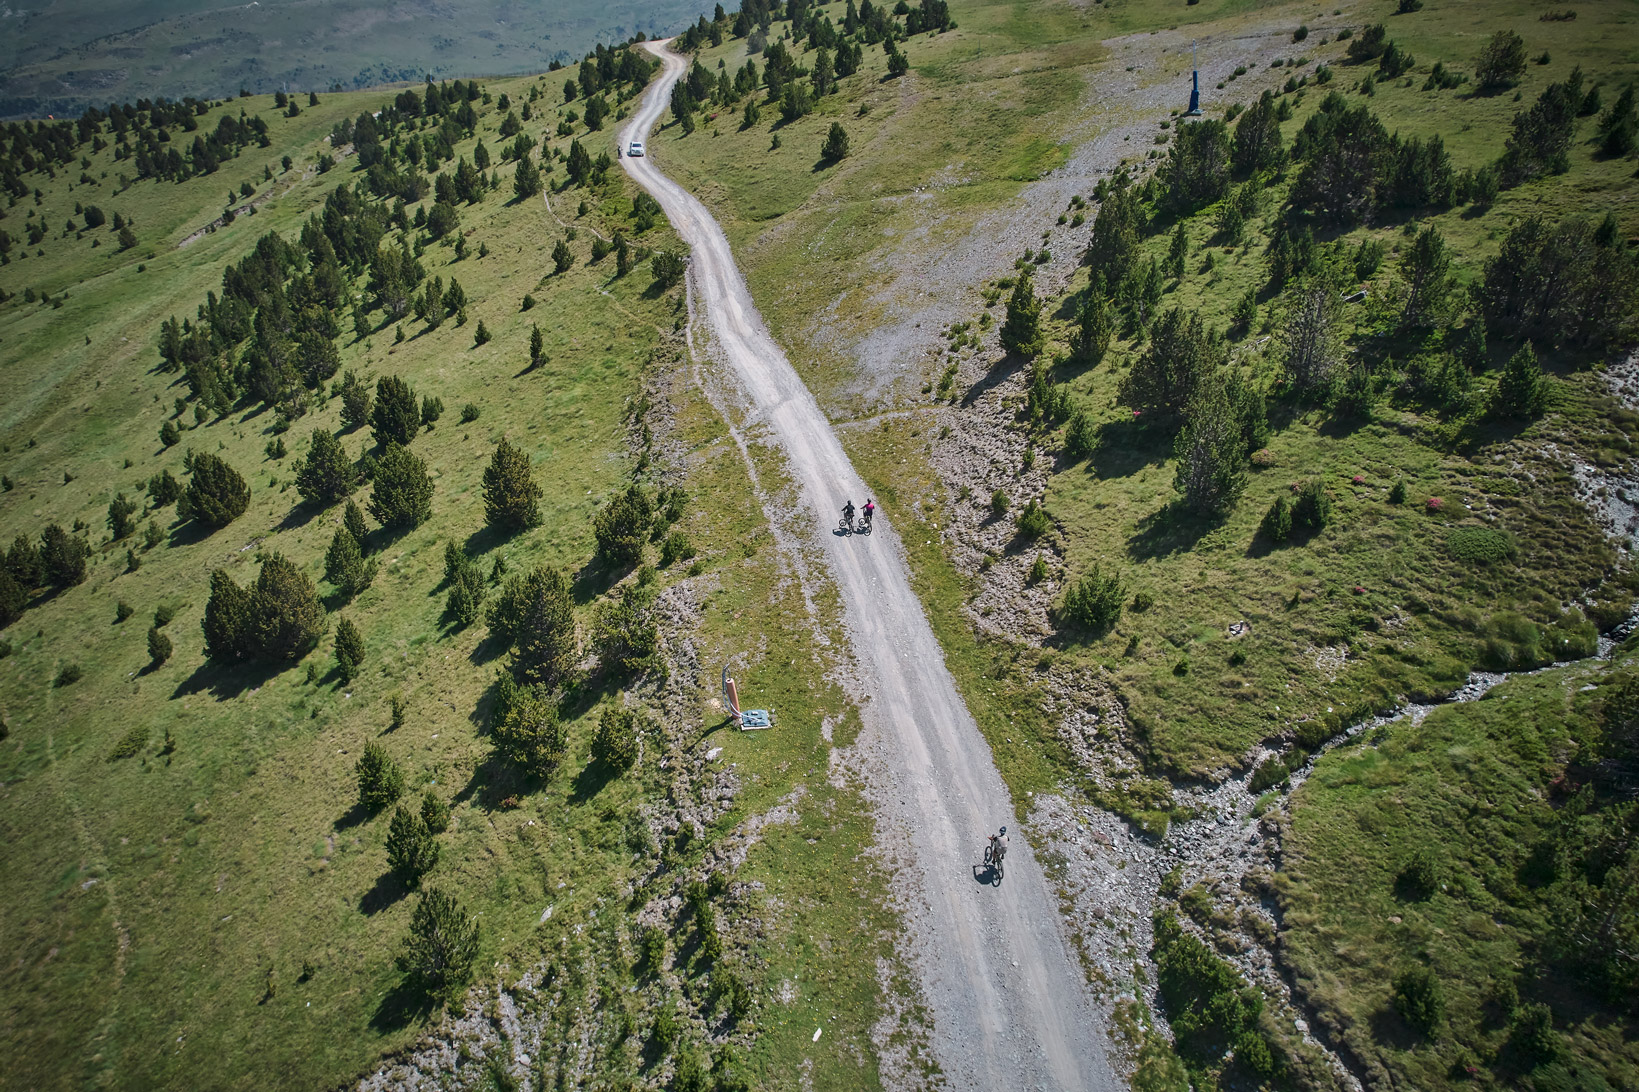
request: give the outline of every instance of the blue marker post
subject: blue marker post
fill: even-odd
[[[1198,67],[1196,67],[1195,52],[1195,43],[1192,42],[1192,89],[1190,97],[1189,107],[1183,116],[1189,117],[1194,116],[1201,116]]]

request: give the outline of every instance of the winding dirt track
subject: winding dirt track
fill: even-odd
[[[907,925],[911,959],[932,1016],[932,1050],[950,1088],[962,1089],[1112,1089],[1120,1087],[1103,1050],[1107,1039],[1042,872],[1024,838],[1013,838],[1005,882],[996,888],[975,880],[985,833],[1017,821],[987,745],[963,703],[920,603],[911,588],[901,546],[886,514],[869,540],[823,535],[832,574],[838,585],[858,663],[868,679],[870,698],[863,706],[864,723],[893,767],[879,778],[887,788],[883,829],[903,831],[916,890]],[[624,169],[653,196],[691,249],[690,282],[726,364],[782,445],[790,471],[822,526],[829,529],[844,498],[862,502],[866,492],[823,413],[769,333],[749,294],[723,232],[702,203],[660,171],[652,156],[620,159]],[[621,147],[646,136],[658,121],[687,62],[655,42],[647,44],[666,66],[620,137]]]

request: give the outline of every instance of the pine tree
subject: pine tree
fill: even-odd
[[[439,844],[418,812],[401,803],[396,808],[390,823],[386,844],[389,866],[393,873],[406,887],[413,888],[419,885],[421,878],[435,866],[439,855]]]
[[[1170,417],[1179,414],[1188,402],[1197,384],[1223,357],[1221,340],[1207,328],[1198,314],[1174,308],[1162,314],[1153,327],[1149,344],[1121,384],[1120,397],[1125,403],[1144,412]]]
[[[1401,322],[1407,327],[1427,326],[1436,322],[1452,286],[1450,253],[1440,232],[1431,224],[1418,234],[1401,261],[1401,272],[1407,286],[1407,298]]]
[[[107,522],[113,541],[119,541],[129,536],[135,528],[134,518],[139,509],[138,505],[129,499],[122,493],[118,493],[108,506]]]
[[[313,648],[328,627],[328,619],[311,580],[291,562],[277,552],[266,557],[256,583],[250,593],[254,651],[259,658],[270,660],[296,660]]]
[[[44,528],[39,556],[40,569],[44,582],[55,588],[63,589],[83,583],[88,573],[89,546],[80,538],[70,534],[57,524],[53,523]]]
[[[1007,305],[1006,316],[1000,332],[1001,345],[1010,352],[1029,358],[1039,355],[1045,345],[1040,323],[1040,302],[1035,296],[1032,276],[1027,268],[1020,272]]]
[[[421,416],[421,422],[430,432],[443,413],[444,406],[441,399],[433,396],[427,396],[422,399]]]
[[[216,664],[231,664],[251,655],[254,624],[251,593],[236,583],[223,568],[211,571],[209,596],[202,623],[206,643],[205,656]]]
[[[638,750],[638,735],[639,715],[637,711],[623,705],[611,705],[606,707],[600,718],[598,728],[592,743],[592,759],[622,773],[630,769],[636,761]]]
[[[560,765],[566,746],[566,735],[555,701],[546,685],[529,685],[519,688],[507,703],[505,711],[494,730],[497,747],[505,759],[530,774],[543,780],[549,779]]]
[[[1240,423],[1232,409],[1221,378],[1214,371],[1202,379],[1191,398],[1184,414],[1184,427],[1177,438],[1176,449],[1178,459],[1174,487],[1197,514],[1210,517],[1220,516],[1232,509],[1244,489],[1246,481],[1246,452]]]
[[[1488,407],[1488,413],[1494,417],[1528,420],[1539,417],[1546,411],[1549,392],[1549,381],[1539,364],[1531,344],[1526,341],[1508,360],[1493,391]]]
[[[0,567],[0,629],[10,625],[19,618],[28,605],[28,592],[18,581],[8,568]]]
[[[352,369],[344,372],[341,390],[342,407],[341,418],[344,429],[354,430],[368,423],[370,419],[373,399],[368,386]]]
[[[615,601],[603,604],[597,613],[591,638],[599,660],[606,671],[617,677],[629,677],[658,666],[659,630],[651,606],[653,595],[641,588],[627,585]]]
[[[654,516],[652,500],[635,482],[627,490],[613,498],[594,518],[594,531],[597,557],[611,567],[623,570],[632,568],[642,560],[643,544],[648,539]]]
[[[355,765],[355,773],[359,789],[359,803],[367,812],[376,812],[399,799],[404,790],[405,780],[403,772],[378,742],[368,742]]]
[[[1188,250],[1188,237],[1185,223],[1180,219],[1171,238],[1166,266],[1168,274],[1177,280],[1181,280],[1185,273]]]
[[[297,469],[296,482],[298,492],[307,503],[318,505],[329,505],[346,497],[358,482],[358,467],[347,455],[340,441],[325,428],[319,427],[312,430],[308,454]]]
[[[183,488],[168,468],[149,480],[147,487],[154,508],[161,508],[173,503],[180,497]]]
[[[158,626],[152,626],[148,632],[147,637],[147,645],[151,664],[153,668],[158,668],[168,661],[172,653],[172,641]]]
[[[344,526],[337,529],[325,557],[325,580],[335,586],[345,600],[350,600],[368,587],[372,583],[377,571],[377,562],[366,560],[355,536]]]
[[[372,495],[369,505],[371,514],[383,527],[399,531],[413,529],[430,518],[433,486],[424,462],[406,448],[396,443],[389,443],[383,455],[377,460]]]
[[[168,419],[163,422],[159,432],[159,437],[163,446],[169,448],[180,442],[180,433],[174,421]]]
[[[561,570],[541,566],[525,577],[524,594],[519,600],[512,640],[514,646],[513,669],[521,680],[541,684],[554,689],[565,683],[573,673],[579,650],[570,584]]]
[[[840,122],[833,122],[831,126],[821,151],[822,158],[829,162],[837,162],[849,155],[849,137]]]
[[[433,790],[429,789],[423,795],[420,811],[422,821],[433,835],[444,833],[450,826],[451,810],[449,804],[436,794]]]
[[[368,530],[362,512],[354,501],[349,500],[343,514],[343,526],[354,539],[362,552],[367,550],[367,542]]]
[[[1341,361],[1339,340],[1336,292],[1323,279],[1317,278],[1300,285],[1292,291],[1285,321],[1281,334],[1286,375],[1300,393],[1309,394],[1325,389],[1331,382]]]
[[[544,337],[537,323],[532,325],[529,348],[530,364],[530,369],[539,368],[545,359],[544,344]]]
[[[566,241],[560,237],[551,253],[556,273],[561,274],[571,268],[574,262],[574,256]]]
[[[1111,307],[1103,289],[1103,285],[1101,281],[1095,283],[1083,294],[1073,346],[1077,361],[1093,366],[1101,363],[1107,351],[1114,332],[1114,322]]]
[[[214,528],[224,527],[248,510],[250,489],[242,476],[219,457],[207,453],[193,455],[189,485],[179,500],[179,512]]]
[[[441,890],[433,889],[423,893],[412,915],[410,930],[403,952],[397,957],[397,965],[412,985],[430,997],[441,999],[452,998],[470,978],[479,947],[479,926],[477,920],[468,916],[454,898]]]
[[[394,443],[408,446],[419,431],[419,405],[414,391],[400,376],[382,376],[377,383],[376,401],[371,418],[376,445],[385,448]]]
[[[513,533],[539,525],[541,518],[538,504],[543,492],[533,480],[527,455],[503,437],[497,446],[489,466],[483,476],[486,520],[491,527],[504,532]]]
[[[344,683],[350,682],[355,676],[365,657],[365,650],[362,636],[352,620],[344,617],[339,621],[337,629],[335,651],[338,673]]]

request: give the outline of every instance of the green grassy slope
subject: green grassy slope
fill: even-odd
[[[688,1001],[680,1050],[712,1055],[702,1014],[744,1048],[767,1087],[857,1087],[874,1080],[875,962],[854,960],[860,935],[891,936],[873,870],[854,860],[872,836],[853,791],[828,780],[829,750],[851,738],[840,694],[821,679],[831,652],[780,620],[803,607],[755,507],[709,499],[749,494],[746,470],[713,410],[676,383],[667,451],[690,453],[677,482],[693,497],[680,526],[700,555],[659,574],[661,587],[688,582],[702,602],[678,632],[703,659],[672,700],[678,749],[657,735],[634,773],[604,784],[587,758],[602,703],[618,695],[600,679],[572,703],[564,768],[544,786],[497,763],[482,731],[497,660],[482,624],[459,631],[444,619],[443,546],[464,543],[486,573],[499,558],[515,573],[542,562],[579,571],[592,555],[591,516],[640,469],[633,446],[644,381],[676,366],[680,293],[652,286],[646,262],[619,278],[613,256],[591,263],[589,240],[619,227],[643,246],[670,238],[663,224],[639,234],[621,171],[600,188],[512,202],[510,166],[499,166],[502,190],[459,212],[470,255],[457,261],[450,238],[425,249],[426,273],[462,281],[470,317],[429,330],[407,315],[400,344],[391,325],[337,339],[344,369],[402,376],[447,409],[413,444],[434,475],[433,518],[404,537],[376,541],[381,570],[371,588],[330,615],[330,633],[307,658],[282,670],[206,666],[200,627],[211,569],[253,580],[262,551],[281,551],[317,582],[341,509],[309,510],[291,486],[313,427],[339,430],[340,399],[327,396],[283,434],[273,411],[243,407],[199,425],[188,406],[178,447],[162,448],[157,433],[186,384],[158,370],[159,322],[192,313],[264,231],[293,237],[335,186],[353,183],[352,159],[323,175],[313,170],[334,122],[383,105],[381,92],[331,96],[287,120],[264,98],[226,104],[267,114],[274,141],[190,182],[118,184],[111,150],[88,156],[89,182],[25,175],[41,193],[7,209],[8,230],[33,213],[56,225],[86,202],[134,219],[139,245],[120,252],[110,231],[50,235],[0,270],[2,377],[0,539],[82,521],[94,553],[85,583],[37,600],[3,635],[9,651],[0,661],[0,827],[8,892],[0,945],[15,955],[0,972],[0,1087],[246,1087],[342,1084],[429,1029],[393,964],[415,903],[386,873],[387,817],[361,814],[352,767],[366,742],[379,741],[407,772],[411,799],[430,789],[455,805],[432,883],[452,890],[483,926],[478,982],[506,987],[540,964],[597,966],[596,1049],[584,1058],[541,1052],[537,1074],[670,1074],[679,1055],[647,1045],[658,1006]],[[797,827],[775,827],[748,855],[743,874],[764,886],[731,888],[717,911],[726,951],[717,961],[697,955],[684,916],[659,919],[676,934],[661,975],[638,971],[632,922],[641,907],[706,870],[725,834],[802,786]],[[160,543],[107,542],[103,513],[117,490],[140,501],[149,476],[181,469],[187,448],[221,455],[250,482],[251,508],[226,528],[202,535],[165,509],[138,515],[161,524]],[[735,656],[745,693],[780,710],[780,730],[756,735],[715,731],[697,748],[716,747],[739,790],[687,847],[654,844],[639,817],[689,806],[688,752],[720,719],[709,707],[716,667]],[[543,491],[543,526],[507,541],[484,533],[480,476],[501,436],[524,448]],[[245,179],[272,197],[226,227],[179,248]],[[361,627],[368,659],[350,685],[333,674],[333,633],[343,615]],[[722,1015],[715,962],[751,985],[752,1014],[738,1022]],[[151,670],[144,634],[157,608],[173,608],[171,660]],[[525,130],[562,156],[570,140],[553,135],[572,110],[542,103]],[[455,149],[469,159],[479,138],[499,157],[502,110],[478,102],[479,131]],[[844,1013],[828,1030],[846,1049],[804,1062],[816,1013]],[[578,586],[582,627],[589,627],[609,578],[590,572]],[[551,275],[560,217],[576,225],[571,270]],[[531,324],[544,331],[546,364],[526,372]],[[815,881],[840,861],[855,877],[849,885]],[[371,446],[361,429],[340,435],[350,457]],[[393,695],[407,701],[405,726],[388,732]],[[490,83],[521,102],[535,80]],[[598,154],[612,137],[569,125]],[[72,662],[84,677],[60,688],[51,683]],[[659,708],[653,678],[633,698]],[[747,643],[747,624],[778,639]],[[494,340],[473,345],[481,321]]]

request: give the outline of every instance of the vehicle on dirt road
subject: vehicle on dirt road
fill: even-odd
[[[644,142],[640,140],[634,140],[629,145],[626,154],[630,157],[644,157],[646,154]]]

